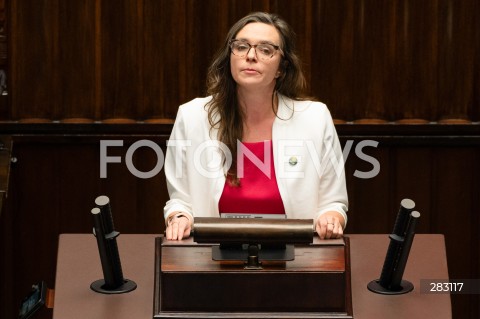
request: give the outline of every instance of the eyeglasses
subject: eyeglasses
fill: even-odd
[[[244,41],[235,39],[230,41],[230,46],[231,50],[234,55],[242,58],[245,57],[252,48],[254,49],[256,53],[258,58],[262,60],[269,60],[274,56],[277,51],[281,51],[279,46],[273,44],[267,43],[262,43],[254,45]]]

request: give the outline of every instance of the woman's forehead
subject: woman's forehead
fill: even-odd
[[[280,36],[278,30],[272,25],[267,24],[258,22],[254,22],[246,25],[236,34],[236,39],[240,39],[245,40],[252,42],[252,44],[257,43],[266,42],[270,42],[278,45],[280,42]]]

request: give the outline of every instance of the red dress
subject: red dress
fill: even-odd
[[[239,149],[238,153],[243,156],[243,165],[241,161],[237,161],[237,174],[240,178],[240,186],[233,186],[227,181],[224,187],[223,192],[219,201],[219,209],[220,213],[260,214],[285,214],[285,210],[283,204],[279,191],[275,174],[273,159],[273,150],[271,141],[264,142],[242,143],[243,150]],[[270,160],[265,163],[265,146],[269,154]],[[243,178],[241,173],[243,167]]]

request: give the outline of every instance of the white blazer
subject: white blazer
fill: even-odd
[[[337,211],[347,220],[348,201],[342,152],[336,131],[330,113],[325,104],[311,101],[295,101],[279,95],[278,113],[272,127],[272,142],[275,172],[280,193],[284,206],[287,218],[316,220],[322,213],[329,211]],[[225,174],[228,169],[228,149],[217,140],[218,129],[211,129],[205,104],[210,101],[211,97],[195,99],[179,107],[177,117],[167,147],[165,162],[165,172],[170,199],[163,210],[166,222],[173,212],[182,212],[193,217],[219,217],[218,205],[225,183]],[[227,162],[222,160],[222,152],[226,154]]]

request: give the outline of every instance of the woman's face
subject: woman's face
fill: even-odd
[[[239,88],[243,89],[258,90],[266,90],[266,92],[272,92],[275,86],[276,80],[280,75],[279,67],[281,60],[281,52],[276,50],[271,58],[262,57],[259,51],[261,48],[254,49],[253,46],[245,56],[241,57],[232,53],[230,56],[230,66],[232,76]],[[266,43],[281,47],[281,41],[280,36],[277,30],[274,26],[262,23],[255,22],[245,25],[237,34],[235,39],[251,45],[257,45]]]

